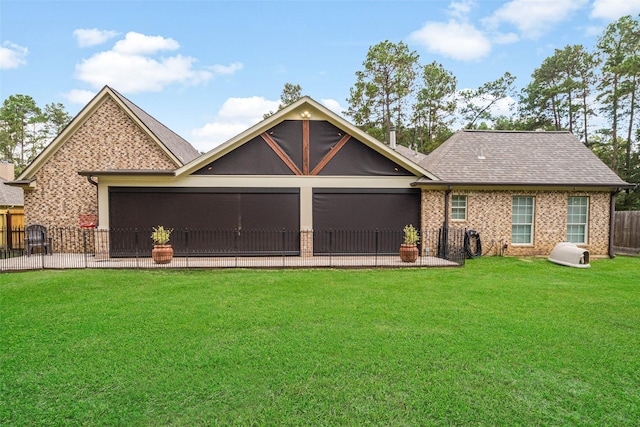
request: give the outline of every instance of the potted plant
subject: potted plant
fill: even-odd
[[[154,243],[154,247],[152,251],[152,257],[155,263],[162,264],[167,264],[172,260],[173,254],[172,246],[168,244],[172,230],[174,229],[165,229],[163,226],[153,227],[153,232],[151,233],[151,237]]]
[[[401,260],[404,262],[415,262],[418,257],[418,251],[417,244],[420,240],[419,231],[411,224],[404,227],[404,242],[401,246],[399,251]]]

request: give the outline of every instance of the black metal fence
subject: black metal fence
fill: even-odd
[[[12,237],[0,242],[0,271],[43,269],[100,268],[313,268],[321,267],[346,268],[461,266],[465,263],[464,237],[465,229],[448,229],[426,230],[421,233],[421,241],[418,246],[420,255],[416,263],[405,263],[400,260],[398,250],[403,240],[403,230],[316,230],[312,231],[286,230],[199,230],[186,229],[173,230],[170,241],[175,256],[169,264],[156,264],[152,258],[151,229],[97,229],[50,227],[38,231],[34,237],[33,231],[20,228],[0,231],[0,235]]]

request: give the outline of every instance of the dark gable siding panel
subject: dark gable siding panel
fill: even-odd
[[[412,176],[413,174],[395,163],[389,159],[355,139],[351,138],[327,165],[320,171],[319,175],[324,176]]]
[[[326,121],[310,121],[310,168],[312,171],[342,138],[346,133],[330,123]]]
[[[270,129],[267,133],[291,159],[297,167],[298,169],[303,170],[303,132],[302,121],[286,120]]]
[[[262,138],[258,136],[195,172],[194,175],[290,175],[295,174]],[[319,176],[412,176],[413,174],[383,155],[370,148],[355,138],[351,138],[319,172]],[[328,122],[311,120],[309,124],[309,171],[313,171],[340,141],[347,133]],[[265,132],[291,160],[299,170],[303,171],[303,121],[295,120],[286,120]]]
[[[229,153],[195,172],[194,175],[292,175],[293,173],[271,148],[267,144],[260,136],[259,136],[238,147]]]

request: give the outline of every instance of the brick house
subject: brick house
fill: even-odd
[[[404,147],[383,144],[307,96],[201,156],[188,143],[110,87],[105,87],[12,184],[25,189],[26,222],[57,226],[77,226],[81,214],[96,214],[99,229],[146,229],[159,224],[178,229],[288,230],[297,234],[290,244],[291,254],[310,255],[323,253],[323,243],[313,237],[316,230],[401,230],[405,224],[420,224],[422,231],[446,226],[477,229],[485,244],[509,245],[509,255],[546,255],[557,242],[571,240],[585,246],[595,255],[609,254],[613,203],[616,191],[629,187],[573,136],[562,132],[459,132],[429,156],[416,154]]]
[[[463,130],[458,132],[430,154],[415,160],[421,165],[438,176],[438,181],[421,178],[414,184],[423,189],[423,227],[428,228],[446,221],[453,227],[463,227],[477,230],[483,238],[485,247],[492,242],[494,254],[507,243],[511,255],[547,255],[559,241],[571,241],[598,255],[609,254],[613,232],[612,223],[616,192],[628,186],[603,163],[581,142],[569,132],[490,131]],[[440,215],[427,215],[428,212],[440,212]]]
[[[124,97],[106,86],[72,121],[60,134],[23,172],[12,184],[24,188],[25,223],[64,227],[74,227],[79,225],[79,215],[98,213],[95,183],[77,173],[82,170],[110,171],[115,170],[132,170],[155,173],[173,171],[199,156],[198,152],[186,141],[157,121]]]

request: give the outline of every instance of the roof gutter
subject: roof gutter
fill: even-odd
[[[31,177],[31,178],[20,180],[9,181],[5,182],[5,185],[9,185],[9,186],[22,188],[24,190],[32,190],[34,186],[36,181],[35,177]]]
[[[108,170],[106,171],[79,171],[78,175],[87,177],[114,176],[175,176],[175,170]]]
[[[636,185],[626,183],[622,184],[618,183],[614,184],[600,183],[539,183],[533,182],[529,183],[525,182],[464,182],[438,181],[431,181],[427,182],[418,180],[410,184],[411,186],[420,187],[438,187],[438,186],[447,188],[458,187],[476,187],[480,188],[493,187],[551,187],[556,188],[560,187],[565,188],[616,188],[618,191],[622,189],[632,189]]]

